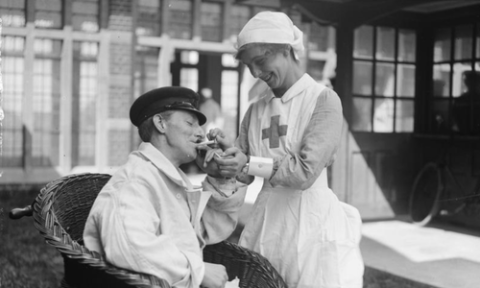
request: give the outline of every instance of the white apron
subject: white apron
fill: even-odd
[[[363,263],[359,248],[361,219],[357,210],[351,206],[339,201],[328,185],[326,168],[321,174],[310,188],[305,190],[295,190],[288,187],[272,187],[266,180],[255,203],[252,214],[243,231],[239,244],[260,253],[267,258],[282,276],[290,288],[362,287]],[[299,150],[304,129],[307,125],[315,108],[316,97],[324,88],[316,89],[316,95],[302,95],[291,98],[286,102],[278,97],[265,102],[259,101],[253,109],[248,134],[250,155],[273,158],[284,155],[288,152],[295,153]],[[287,125],[286,134],[280,137],[286,129],[282,128],[273,133],[268,133],[266,129],[276,125],[280,127]],[[271,148],[272,142],[277,143],[279,147]],[[265,133],[269,134],[272,139],[265,139]]]

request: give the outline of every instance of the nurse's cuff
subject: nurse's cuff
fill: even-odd
[[[268,158],[260,157],[250,156],[250,158],[248,170],[247,174],[252,176],[256,176],[269,179],[271,176],[273,172],[274,163],[272,158]]]

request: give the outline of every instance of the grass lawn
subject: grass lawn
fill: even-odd
[[[57,251],[57,250],[45,243],[43,238],[38,232],[34,226],[33,218],[29,217],[14,221],[8,218],[8,213],[12,208],[25,206],[32,202],[32,201],[38,193],[38,189],[24,189],[12,188],[4,191],[0,191],[0,288],[43,288],[58,287],[63,274],[63,259]],[[430,288],[430,286],[417,283],[376,270],[367,267],[364,276],[364,288]]]

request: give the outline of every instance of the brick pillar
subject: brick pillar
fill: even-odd
[[[134,29],[133,25],[134,21],[133,4],[137,1],[123,0],[109,0],[109,6],[108,29],[111,33],[110,42],[110,55],[109,59],[110,75],[110,79],[108,113],[109,120],[108,147],[108,165],[111,166],[118,166],[124,164],[130,151],[132,151],[131,139],[132,127],[129,120],[129,108],[133,99],[132,95],[133,80],[132,76],[134,39],[133,34]]]

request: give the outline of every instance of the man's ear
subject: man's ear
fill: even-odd
[[[283,53],[285,57],[288,57],[290,54],[292,49],[290,45],[286,45],[285,50],[283,50]]]
[[[157,130],[158,131],[162,134],[164,134],[166,131],[166,122],[164,118],[157,114],[152,119],[154,125]]]

